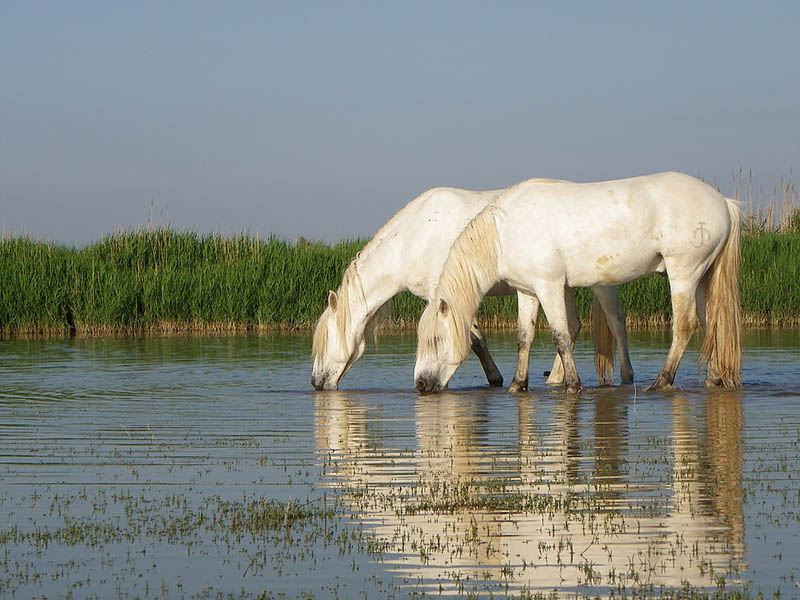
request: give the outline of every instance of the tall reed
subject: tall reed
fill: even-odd
[[[744,215],[743,231],[748,235],[753,235],[765,232],[800,232],[800,189],[790,181],[782,177],[778,184],[767,190],[755,188],[752,171],[745,172],[741,169],[733,174],[733,196],[741,201]]]
[[[364,240],[346,240],[331,246],[305,242],[291,243],[273,236],[263,240],[245,233],[229,237],[161,229],[116,233],[82,249],[19,237],[0,238],[0,334],[87,334],[234,330],[311,327],[325,305],[328,290],[337,288],[347,264],[364,245]],[[742,241],[741,301],[748,324],[800,324],[800,218],[797,210],[777,225],[751,228]],[[621,305],[627,309],[629,326],[665,326],[670,320],[669,286],[666,277],[654,275],[620,286]],[[486,326],[513,327],[516,321],[516,298],[486,298],[478,314]],[[405,292],[394,298],[390,320],[398,327],[414,326],[424,305],[420,300]],[[576,302],[581,319],[589,319],[591,299],[589,290],[577,290]]]
[[[311,326],[325,300],[328,289],[335,288],[345,267],[364,242],[350,239],[329,247],[319,244],[291,244],[274,237],[263,240],[244,234],[228,237],[162,229],[153,231],[119,232],[81,250],[20,238],[0,239],[0,332],[57,333],[73,331],[83,333],[169,331]]]

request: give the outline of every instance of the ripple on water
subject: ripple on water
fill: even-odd
[[[636,386],[595,387],[590,342],[581,339],[575,353],[587,387],[577,399],[547,387],[541,375],[553,359],[547,335],[533,345],[531,392],[518,395],[487,388],[474,358],[463,366],[444,395],[420,397],[411,392],[414,336],[387,336],[348,373],[341,392],[314,393],[308,386],[310,341],[307,336],[9,341],[0,342],[0,366],[4,374],[0,397],[0,557],[8,556],[0,588],[20,596],[66,594],[69,589],[111,594],[177,596],[261,591],[347,595],[428,592],[552,590],[594,595],[625,587],[691,584],[708,590],[746,586],[751,591],[794,595],[800,489],[800,339],[797,331],[747,333],[743,390],[731,392],[705,390],[697,378],[697,344],[692,345],[679,371],[675,393],[644,393],[664,357],[669,336],[631,333]],[[509,378],[516,360],[514,339],[496,334],[488,341],[502,372]],[[280,502],[280,526],[271,530],[262,524],[272,500]],[[95,564],[104,565],[136,577],[99,576]],[[289,520],[301,508],[318,517]]]

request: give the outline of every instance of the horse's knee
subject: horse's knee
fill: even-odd
[[[561,354],[567,351],[571,348],[571,340],[569,335],[562,331],[558,330],[552,330],[552,339],[557,351]]]

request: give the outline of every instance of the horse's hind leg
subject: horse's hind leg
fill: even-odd
[[[517,364],[513,380],[509,388],[510,393],[528,390],[529,374],[529,364],[530,350],[535,334],[535,326],[539,308],[539,298],[520,292],[516,295],[518,299],[518,327],[517,331],[518,353]]]
[[[503,384],[503,378],[489,352],[484,334],[478,325],[477,321],[473,321],[470,332],[471,344],[472,349],[479,359],[487,378],[488,383],[492,387],[501,387]]]
[[[698,326],[698,318],[695,293],[697,286],[686,286],[677,290],[673,289],[671,294],[673,313],[673,336],[670,350],[663,366],[655,381],[648,389],[652,390],[671,389],[676,372],[687,345],[692,335]]]
[[[565,288],[565,298],[571,344],[571,348],[574,349],[574,345],[581,328],[581,323],[578,317],[575,302],[575,292],[574,288]],[[551,385],[563,385],[565,378],[565,373],[562,361],[560,355],[556,353],[546,384]]]
[[[706,314],[707,310],[706,304],[707,300],[708,286],[710,274],[708,272],[699,282],[696,293],[697,310],[700,327],[706,330],[706,335],[708,335]],[[715,361],[709,360],[707,365],[706,382],[706,387],[719,387],[721,381]]]
[[[560,355],[556,352],[552,366],[549,372],[544,373],[548,377],[546,381],[546,385],[562,385],[564,381],[564,367]]]
[[[593,289],[597,299],[601,305],[609,328],[615,340],[620,363],[620,375],[622,384],[633,384],[634,374],[629,353],[626,326],[626,315],[619,303],[618,290],[616,286],[599,286]]]

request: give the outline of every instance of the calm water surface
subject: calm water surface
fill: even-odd
[[[589,340],[582,339],[575,354],[587,388],[577,399],[547,387],[541,374],[552,363],[552,347],[541,334],[532,353],[531,390],[521,396],[486,387],[477,360],[471,357],[452,381],[450,393],[422,398],[412,392],[414,336],[386,336],[347,374],[340,392],[315,393],[310,387],[310,338],[305,335],[204,338],[0,341],[0,598],[380,597],[550,594],[601,596],[686,590],[800,598],[800,331],[748,331],[741,391],[706,391],[698,381],[696,344],[686,354],[672,393],[645,393],[667,352],[669,333],[633,333],[631,343],[636,386],[596,388]],[[514,370],[516,345],[512,335],[490,335],[490,347],[508,382]]]

